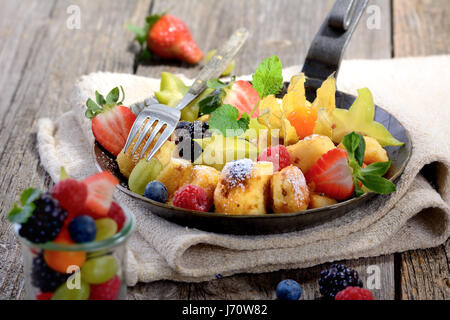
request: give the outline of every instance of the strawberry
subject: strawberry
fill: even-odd
[[[118,101],[120,95],[119,88],[115,87],[105,98],[96,91],[96,103],[91,99],[87,100],[86,104],[88,108],[86,112],[86,117],[92,120],[92,129],[95,139],[108,151],[115,156],[119,154],[125,145],[129,132],[136,118],[133,112],[128,108],[122,105],[123,97],[121,102]],[[121,86],[122,94],[124,97],[124,92]]]
[[[119,232],[122,228],[126,220],[126,217],[123,211],[123,210],[118,203],[114,202],[112,202],[110,209],[109,209],[107,217],[113,219],[117,224],[117,232]]]
[[[308,183],[314,190],[316,192],[324,193],[327,196],[339,200],[344,200],[350,198],[354,193],[354,184],[351,170],[348,163],[348,155],[344,150],[335,148],[323,155],[311,169],[309,169],[305,176]]]
[[[85,205],[84,212],[94,218],[99,218],[107,216],[113,200],[113,194],[116,186],[119,182],[117,178],[113,176],[110,172],[102,172],[86,178],[83,182],[87,185],[88,193],[87,199]]]
[[[249,115],[253,109],[259,101],[259,96],[257,91],[253,88],[252,84],[247,81],[239,80],[232,84],[231,88],[225,89],[226,95],[223,104],[229,104],[234,106],[240,111],[240,115],[245,112]],[[256,110],[252,117],[258,117],[258,112]]]
[[[60,205],[67,211],[72,215],[76,215],[84,209],[84,205],[87,197],[87,188],[85,184],[74,179],[65,179],[56,184],[52,189],[51,193],[53,197],[58,200]]]
[[[38,293],[36,296],[36,300],[51,300],[52,297],[54,293],[52,292],[46,292],[42,293]]]
[[[90,288],[90,293],[89,300],[114,300],[118,297],[121,285],[120,277],[116,276],[106,282],[101,284],[92,284]]]

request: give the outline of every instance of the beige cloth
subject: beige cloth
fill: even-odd
[[[398,184],[398,191],[390,196],[381,196],[339,219],[311,229],[287,234],[262,236],[239,236],[215,234],[179,226],[168,222],[152,214],[118,190],[115,196],[118,202],[132,210],[137,219],[137,231],[129,243],[128,284],[133,285],[140,281],[147,282],[164,279],[194,282],[213,279],[216,274],[229,275],[242,272],[255,273],[294,268],[302,268],[336,260],[380,255],[414,249],[438,246],[449,238],[450,169],[450,97],[448,87],[450,80],[450,56],[390,60],[344,61],[338,80],[338,89],[356,95],[356,88],[369,87],[373,93],[376,103],[388,110],[400,120],[410,132],[413,143],[413,155]],[[38,146],[42,164],[55,182],[58,178],[60,167],[64,166],[69,174],[77,178],[85,177],[96,172],[92,152],[94,139],[90,129],[90,122],[83,117],[86,98],[94,96],[94,91],[107,92],[115,86],[122,85],[127,95],[125,103],[131,104],[149,96],[159,85],[159,80],[124,74],[94,73],[80,79],[71,97],[71,111],[63,115],[54,122],[49,119],[41,119],[38,124]],[[437,191],[419,173],[424,165],[436,162]],[[285,79],[299,71],[299,67],[284,69]]]

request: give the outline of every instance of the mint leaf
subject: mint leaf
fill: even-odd
[[[377,193],[382,194],[389,194],[396,191],[396,187],[393,183],[388,180],[377,175],[367,174],[366,175],[362,175],[358,177],[362,184],[370,190]]]
[[[366,146],[365,139],[359,134],[358,134],[360,138],[358,147],[356,148],[354,156],[360,167],[361,166],[363,165],[365,152]]]
[[[230,86],[230,84],[223,83],[223,82],[217,79],[207,80],[207,86],[210,88],[218,90],[221,90],[225,88]]]
[[[209,120],[210,129],[221,134],[225,136],[238,136],[247,130],[249,126],[250,118],[245,112],[242,116],[238,121],[239,113],[237,108],[231,105],[226,104],[216,109],[211,115],[210,122]]]
[[[22,192],[20,199],[20,203],[24,206],[34,202],[36,200],[40,197],[41,193],[41,191],[37,189],[33,188],[28,188]]]
[[[214,94],[210,96],[209,96],[202,100],[198,102],[199,108],[200,115],[201,114],[209,114],[213,112],[222,105],[223,95],[221,94]]]
[[[281,60],[275,55],[271,57],[264,60],[258,67],[255,73],[252,78],[252,83],[253,87],[258,93],[261,99],[267,96],[272,95],[276,95],[281,90],[283,86],[282,65]]]
[[[389,162],[381,162],[373,163],[368,166],[367,167],[360,170],[361,174],[364,175],[373,175],[384,176],[390,168],[392,161],[387,161]]]

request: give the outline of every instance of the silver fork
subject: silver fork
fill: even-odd
[[[202,93],[206,89],[208,80],[219,77],[230,63],[239,50],[245,42],[249,34],[246,29],[242,28],[236,31],[222,47],[218,49],[216,53],[213,57],[204,67],[185,96],[182,99],[174,108],[162,104],[156,103],[150,98],[141,103],[147,106],[139,114],[132,127],[129,134],[125,145],[124,152],[127,152],[132,142],[139,133],[139,137],[130,155],[134,155],[146,136],[151,130],[151,133],[140,153],[139,158],[141,158],[154,141],[158,133],[163,129],[160,136],[154,145],[146,160],[149,161],[169,138],[175,129],[181,117],[181,110],[184,108]],[[147,119],[142,131],[140,130]]]

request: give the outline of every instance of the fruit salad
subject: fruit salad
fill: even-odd
[[[391,162],[385,149],[386,146],[403,146],[402,142],[395,139],[383,125],[374,121],[375,107],[370,89],[365,88],[358,90],[358,96],[348,110],[337,108],[335,100],[336,92],[335,77],[331,74],[318,90],[314,101],[308,101],[305,94],[305,77],[302,73],[291,78],[287,90],[283,91],[284,85],[281,62],[276,55],[262,61],[252,77],[252,81],[237,80],[233,77],[225,83],[218,79],[211,79],[202,95],[185,108],[175,132],[150,161],[146,160],[151,147],[145,153],[138,149],[132,156],[131,151],[139,138],[139,133],[126,153],[123,149],[132,119],[131,111],[127,111],[118,103],[101,107],[109,100],[97,93],[97,101],[94,113],[89,111],[94,102],[88,101],[88,117],[93,118],[92,129],[98,143],[108,152],[116,158],[121,174],[128,179],[129,190],[154,201],[185,209],[234,215],[251,215],[289,213],[330,206],[368,192],[387,194],[395,192],[395,185],[384,177],[390,168]],[[175,106],[189,89],[176,75],[165,72],[161,76],[160,90],[154,94],[158,101],[171,107]],[[152,132],[143,137],[144,143]],[[95,121],[98,116],[106,120]]]
[[[35,296],[28,297],[40,300],[117,300],[125,288],[123,276],[123,249],[116,245],[126,239],[132,230],[132,220],[113,199],[113,193],[118,181],[110,172],[103,172],[79,181],[67,177],[63,169],[62,180],[53,187],[49,193],[32,188],[26,190],[22,193],[19,204],[15,204],[8,217],[10,222],[14,223],[18,234],[24,242],[26,266],[26,277]]]

